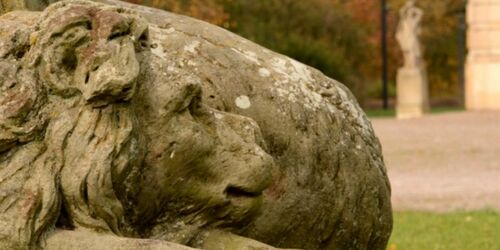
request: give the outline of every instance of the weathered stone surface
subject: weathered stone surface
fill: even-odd
[[[104,1],[112,6],[82,1],[55,3],[42,12],[12,12],[0,17],[0,233],[0,248],[27,249],[42,246],[54,249],[68,242],[83,241],[72,246],[86,249],[129,244],[137,249],[170,249],[167,242],[218,250],[223,243],[227,249],[269,247],[257,241],[276,247],[315,249],[384,249],[392,228],[389,185],[378,141],[369,122],[351,94],[343,85],[300,63],[252,43],[227,31],[200,21],[158,10],[112,1]],[[50,233],[54,227],[64,231]],[[147,239],[158,240],[148,244]]]
[[[44,250],[67,250],[78,249],[101,250],[135,250],[139,249],[158,250],[195,250],[193,248],[160,240],[148,239],[141,239],[120,237],[112,235],[103,235],[95,232],[83,231],[57,230],[49,235],[44,245]]]

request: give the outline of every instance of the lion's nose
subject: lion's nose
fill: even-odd
[[[274,166],[274,162],[271,156],[253,141],[248,141],[248,138],[243,138],[236,132],[230,128],[226,127],[223,133],[219,133],[221,144],[217,150],[217,156],[219,164],[216,168],[218,173],[224,181],[224,189],[222,191],[227,198],[255,198],[261,196],[263,191],[271,184],[272,174]]]
[[[216,151],[217,163],[215,168],[224,181],[224,189],[222,190],[226,197],[231,198],[241,198],[245,197],[250,198],[259,197],[262,193],[271,184],[273,170],[275,166],[273,159],[260,145],[265,145],[264,141],[257,123],[250,118],[213,110],[211,112],[214,114],[217,133],[220,143]]]
[[[223,193],[229,198],[255,198],[261,196],[263,191],[271,184],[271,175],[274,164],[272,157],[265,152],[258,146],[255,144],[244,143],[239,149],[228,154],[225,163],[227,169],[225,173],[226,186]]]

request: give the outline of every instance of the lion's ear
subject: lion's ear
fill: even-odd
[[[98,57],[88,65],[84,64],[79,66],[75,75],[74,81],[79,88],[85,101],[89,104],[95,107],[108,105],[114,102],[128,101],[132,98],[136,90],[136,80],[140,71],[140,64],[136,57],[134,45],[131,41],[118,44],[119,43],[112,44],[112,51],[107,51],[107,56],[102,60]],[[125,37],[124,40],[131,40],[131,37]]]
[[[40,30],[32,36],[35,44],[30,52],[29,63],[33,66],[38,68],[38,72],[43,84],[54,94],[65,97],[72,96],[80,92],[80,88],[74,82],[74,75],[78,65],[77,48],[81,46],[90,40],[90,36],[91,22],[88,14],[80,10],[74,10],[75,13],[70,13],[66,16],[61,15],[52,19],[51,22],[41,24]]]
[[[94,16],[98,20],[103,16],[114,16],[116,21],[107,25],[100,24],[93,28],[104,30],[109,30],[112,32],[97,32],[104,37],[93,37],[93,39],[104,40],[106,43],[98,42],[96,46],[91,45],[83,49],[81,54],[90,55],[89,57],[82,60],[82,67],[78,67],[76,71],[74,80],[80,88],[83,98],[91,105],[95,107],[102,106],[115,102],[129,101],[136,92],[136,81],[140,72],[140,65],[138,56],[140,52],[148,49],[148,26],[146,22],[139,17],[113,10],[103,10]],[[98,55],[100,53],[104,54],[105,56]]]
[[[141,47],[142,40],[147,39],[147,23],[128,13],[122,13],[114,8],[104,9],[97,9],[94,3],[74,3],[70,2],[57,8],[53,7],[39,26],[37,43],[31,54],[31,65],[37,68],[42,84],[48,88],[52,93],[66,98],[71,96],[80,95],[86,103],[95,107],[105,106],[112,103],[130,100],[135,93],[136,81],[140,71],[140,66],[136,54]]]

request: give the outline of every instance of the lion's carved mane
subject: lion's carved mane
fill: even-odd
[[[31,249],[38,245],[45,232],[54,227],[58,219],[68,227],[78,225],[101,231],[109,231],[119,235],[127,234],[120,197],[116,197],[115,190],[133,168],[138,166],[144,151],[139,148],[139,138],[134,131],[137,127],[134,115],[130,110],[128,101],[134,95],[136,79],[139,73],[139,62],[136,56],[145,40],[147,32],[145,23],[123,9],[98,6],[84,2],[54,4],[46,10],[35,27],[26,25],[1,40],[11,42],[0,51],[1,76],[0,83],[0,249]],[[0,30],[7,27],[9,20],[0,20]],[[109,74],[110,70],[115,70],[115,75]]]
[[[223,243],[262,247],[263,242],[274,246],[313,249],[385,249],[392,229],[390,188],[379,143],[367,118],[348,89],[320,72],[282,55],[270,51],[226,31],[195,20],[162,11],[111,0],[96,0],[110,5],[81,0],[54,3],[41,12],[10,12],[0,17],[0,249],[30,249],[71,244],[77,249],[86,238],[106,249],[121,249],[115,242],[125,239],[124,246],[145,250],[152,240],[169,250],[163,243],[172,242],[209,249],[220,249]]]

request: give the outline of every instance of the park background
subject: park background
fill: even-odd
[[[195,0],[128,0],[129,2],[151,6],[194,17],[221,26],[263,46],[288,56],[320,70],[325,74],[343,83],[350,88],[360,103],[368,112],[374,113],[382,106],[381,57],[381,48],[380,1],[374,0]],[[459,108],[463,106],[463,70],[465,47],[465,10],[466,2],[462,0],[421,0],[416,4],[424,10],[421,34],[429,80],[431,103],[433,107]],[[395,78],[397,69],[402,65],[403,57],[394,35],[396,30],[399,9],[406,0],[387,0],[387,29],[389,88],[390,106],[394,107],[395,93]]]
[[[466,52],[466,0],[421,0],[415,2],[424,12],[420,34],[428,76],[431,107],[434,114],[418,119],[398,121],[393,118],[396,92],[395,87],[396,70],[403,64],[403,57],[395,38],[399,9],[406,0],[386,0],[389,110],[382,110],[381,1],[373,0],[127,0],[133,3],[146,5],[194,17],[221,26],[261,45],[314,67],[349,87],[372,121],[376,132],[381,141],[393,191],[393,203],[395,211],[394,232],[387,249],[500,249],[500,145],[500,112],[464,112],[464,63]]]

